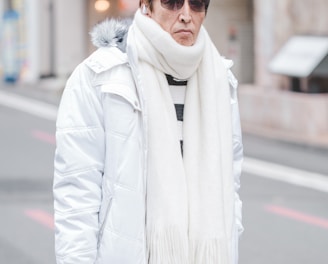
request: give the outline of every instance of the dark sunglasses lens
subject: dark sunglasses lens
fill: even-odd
[[[192,10],[196,12],[204,12],[205,10],[205,2],[201,0],[189,0],[189,5]]]
[[[161,0],[161,4],[163,8],[170,10],[177,10],[181,9],[184,3],[184,0]]]
[[[166,9],[171,10],[177,10],[181,9],[184,4],[184,1],[186,0],[161,0],[161,6]],[[203,0],[189,0],[189,5],[192,10],[196,12],[204,12],[205,10],[205,1]]]

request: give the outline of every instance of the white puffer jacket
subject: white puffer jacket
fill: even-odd
[[[93,33],[93,40],[100,48],[77,67],[69,79],[63,94],[58,114],[56,135],[57,143],[55,158],[54,191],[55,224],[56,232],[55,239],[57,264],[147,264],[145,241],[145,186],[147,147],[147,119],[137,66],[133,59],[124,52],[128,24],[115,21],[107,21],[97,27]],[[236,233],[234,244],[235,248],[235,264],[238,258],[238,235],[242,232],[241,217],[241,204],[238,194],[240,183],[241,163],[243,158],[239,114],[236,91],[237,83],[229,69],[233,63],[226,61],[232,96],[231,103],[233,113],[234,167],[235,191]]]

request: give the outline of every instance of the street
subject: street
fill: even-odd
[[[1,145],[0,158],[1,162],[0,177],[0,203],[1,217],[0,221],[1,225],[0,236],[0,263],[27,264],[55,263],[53,245],[53,228],[52,217],[53,213],[52,198],[52,178],[54,146],[54,139],[50,139],[54,134],[54,123],[7,107],[0,106],[1,131],[0,129]]]
[[[240,241],[240,264],[328,264],[328,150],[312,148],[246,135],[244,139],[245,155],[245,169],[241,179],[240,195],[243,202],[243,222],[245,229]],[[49,100],[45,103],[36,103],[44,100],[37,96],[32,101],[26,94],[0,89],[0,117],[1,123],[0,136],[1,140],[0,151],[0,208],[1,212],[0,225],[0,263],[21,264],[55,264],[54,247],[53,207],[52,192],[53,160],[55,145],[55,122],[54,115],[46,112],[58,106],[58,100]],[[28,101],[34,105],[36,110],[27,112]],[[26,101],[25,105],[20,104],[22,98]]]

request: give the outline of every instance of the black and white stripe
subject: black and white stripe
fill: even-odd
[[[187,80],[180,80],[173,77],[169,75],[166,75],[170,90],[173,102],[175,107],[178,125],[179,133],[179,137],[181,149],[181,153],[183,154],[183,126],[184,106],[185,96],[187,84]]]

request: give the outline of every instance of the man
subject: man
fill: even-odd
[[[78,66],[68,81],[62,99],[58,115],[54,186],[56,237],[56,255],[58,264],[78,263],[153,264],[230,264],[238,262],[238,236],[242,232],[241,217],[241,204],[238,194],[242,152],[241,136],[236,91],[236,82],[229,69],[231,65],[219,55],[202,25],[209,2],[201,0],[152,0],[148,2],[142,2],[131,26],[125,21],[106,21],[96,27],[92,34],[93,42],[100,48]]]

